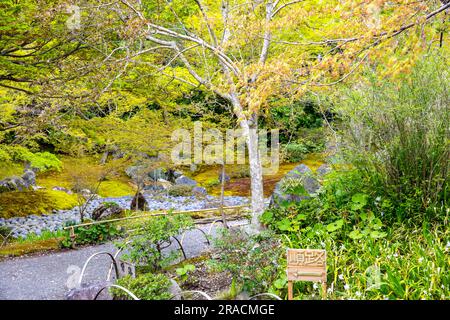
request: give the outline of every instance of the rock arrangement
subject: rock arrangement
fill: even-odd
[[[270,200],[270,206],[277,207],[280,203],[285,201],[292,202],[299,202],[309,197],[320,189],[320,180],[328,173],[332,170],[330,165],[324,164],[317,169],[315,175],[308,166],[304,164],[300,164],[284,176],[275,186],[275,188]],[[291,190],[286,190],[286,185],[294,185],[297,187],[295,192]]]
[[[36,186],[36,173],[30,169],[26,169],[21,177],[14,176],[0,181],[0,192],[18,191],[22,191],[31,189]]]
[[[111,218],[115,218],[123,216],[125,211],[117,204],[114,202],[105,202],[101,204],[92,212],[91,217],[94,220],[102,220]]]
[[[72,221],[79,222],[79,208],[77,207],[68,210],[61,210],[55,211],[51,214],[39,216],[35,215],[31,215],[26,217],[17,217],[8,219],[0,218],[0,226],[5,226],[13,229],[12,236],[16,238],[25,236],[30,233],[40,234],[45,230],[54,231],[62,229],[67,222]],[[208,195],[203,197],[189,196],[176,196],[148,194],[143,194],[146,200],[150,211],[157,210],[194,210],[219,207],[219,198]],[[92,200],[88,205],[85,212],[85,217],[92,218],[92,213],[101,205],[106,202],[110,203],[114,202],[122,209],[129,209],[133,198],[129,196],[115,198],[102,198]],[[234,206],[247,204],[249,200],[245,197],[231,196],[226,196],[224,199],[225,206]]]

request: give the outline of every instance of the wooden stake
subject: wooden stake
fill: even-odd
[[[293,283],[292,281],[288,281],[288,300],[293,300]]]
[[[72,248],[75,248],[75,240],[76,236],[75,234],[74,227],[71,227],[70,230],[70,237],[72,244]]]
[[[324,301],[327,297],[327,286],[326,282],[322,282],[322,298]]]

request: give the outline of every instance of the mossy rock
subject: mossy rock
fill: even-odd
[[[193,189],[194,187],[190,185],[172,185],[168,190],[168,194],[172,196],[191,196],[193,193]]]
[[[62,191],[46,190],[39,190],[35,191],[20,191],[0,193],[0,218],[24,217],[30,215],[39,215],[49,213],[53,210],[64,210],[72,208],[78,204],[76,195],[70,195]]]

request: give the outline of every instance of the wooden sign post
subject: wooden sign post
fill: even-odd
[[[287,249],[287,269],[288,291],[288,300],[293,300],[293,281],[307,281],[320,282],[322,285],[322,298],[326,297],[327,290],[326,279],[327,281],[326,266],[326,250],[308,249]]]

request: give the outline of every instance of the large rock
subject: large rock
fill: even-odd
[[[181,300],[182,298],[182,290],[176,281],[172,279],[170,279],[171,283],[171,285],[168,290],[171,296],[170,300]]]
[[[185,185],[196,186],[197,184],[198,183],[194,180],[187,177],[183,175],[175,179],[175,184],[178,185]]]
[[[303,200],[307,198],[312,194],[316,192],[320,187],[320,185],[312,171],[307,165],[301,164],[286,174],[276,185],[270,201],[270,206],[278,206],[280,202],[286,201],[291,202],[298,202]],[[304,190],[299,190],[295,192],[286,190],[283,190],[286,184],[289,183],[298,184]]]
[[[173,175],[175,179],[183,175],[183,172],[176,170],[174,172],[173,170]]]
[[[108,282],[93,282],[91,283],[87,283],[83,284],[79,287],[74,288],[68,291],[65,295],[65,300],[93,300],[97,294],[101,289],[109,284]],[[109,292],[108,288],[105,288],[100,294],[96,300],[113,300]]]
[[[316,171],[316,175],[320,178],[321,178],[327,174],[332,171],[332,169],[330,165],[325,163],[326,164],[322,164]]]
[[[144,190],[149,191],[165,191],[169,189],[172,185],[172,183],[164,179],[158,179],[157,181],[153,181],[149,183],[144,186]]]
[[[118,217],[122,217],[124,213],[124,211],[118,204],[114,203],[103,203],[97,207],[92,213],[91,216],[93,220],[99,220]]]
[[[30,169],[26,169],[23,175],[22,176],[23,181],[29,186],[27,187],[31,187],[36,185],[36,174],[34,171]]]
[[[87,189],[81,189],[83,190],[79,190],[78,193],[83,196],[86,200],[91,200],[98,199],[102,198],[97,194],[93,193],[91,190]]]
[[[207,195],[207,191],[206,189],[202,187],[197,186],[192,189],[192,193],[196,195]]]
[[[147,202],[145,198],[142,193],[138,192],[133,198],[130,206],[130,210],[135,211],[137,210],[142,211],[146,211],[148,208],[149,207]]]
[[[15,191],[22,191],[27,190],[32,187],[24,180],[20,177],[11,177],[0,181],[0,192]]]

